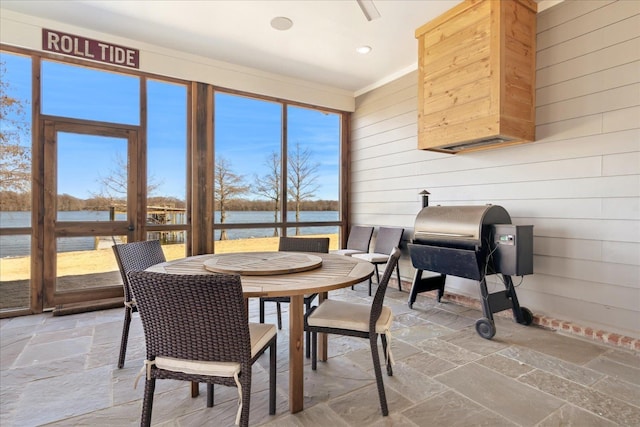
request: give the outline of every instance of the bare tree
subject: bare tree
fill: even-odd
[[[120,153],[116,153],[113,162],[113,168],[109,170],[108,175],[104,176],[100,176],[98,180],[102,187],[98,193],[93,193],[92,196],[98,198],[107,200],[112,204],[118,200],[126,200],[128,183],[128,166],[126,161]],[[147,197],[151,196],[161,185],[163,181],[156,180],[154,176],[149,176],[147,186]]]
[[[6,68],[4,63],[0,63],[0,190],[23,192],[29,190],[31,178],[31,156],[29,136],[29,124],[24,110],[29,104],[27,100],[18,99],[10,95],[10,86],[6,78]]]
[[[215,163],[214,176],[214,199],[220,211],[220,224],[226,223],[226,214],[227,204],[229,200],[241,194],[248,192],[248,188],[244,182],[244,177],[233,172],[230,164],[224,157],[218,157]],[[226,230],[221,230],[220,240],[227,240],[228,238]]]
[[[273,202],[274,222],[278,222],[278,214],[280,210],[281,192],[281,176],[280,172],[281,168],[281,156],[275,151],[274,151],[268,155],[264,163],[267,168],[268,172],[261,177],[256,176],[255,180],[257,184],[254,193],[260,196],[264,197]],[[277,227],[274,227],[273,237],[278,237],[279,233]]]
[[[296,143],[295,150],[288,156],[288,194],[291,201],[293,201],[295,208],[295,214],[296,222],[300,222],[300,213],[302,201],[312,198],[319,187],[317,183],[317,174],[320,164],[316,162],[312,163],[312,151],[307,147],[302,150],[299,143]],[[296,226],[296,235],[300,235],[300,229]]]

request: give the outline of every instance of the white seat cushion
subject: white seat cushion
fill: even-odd
[[[158,368],[178,372],[183,372],[189,374],[204,375],[224,377],[233,377],[240,372],[240,364],[235,362],[198,361],[157,356],[154,362]],[[249,325],[251,344],[251,357],[254,357],[260,349],[262,349],[277,332],[275,325],[270,324],[250,323]]]
[[[330,252],[333,254],[348,256],[352,256],[354,254],[360,254],[365,253],[364,251],[351,249],[341,249],[339,250],[335,250]]]
[[[224,377],[233,377],[240,372],[240,364],[235,362],[198,361],[157,356],[155,360],[155,364],[158,368],[176,372],[183,372],[189,374]]]
[[[360,259],[376,264],[385,263],[389,261],[390,255],[386,254],[376,253],[365,253],[361,254],[356,254],[352,255],[353,258],[357,258]]]
[[[251,357],[254,357],[257,353],[260,350],[268,343],[271,338],[275,336],[277,332],[275,325],[271,324],[253,323],[249,323],[251,346]]]
[[[308,318],[308,324],[313,326],[353,330],[364,332],[369,332],[369,325],[371,306],[367,305],[334,300],[325,300]],[[391,309],[387,306],[383,306],[381,314],[376,324],[376,333],[384,333],[390,329],[393,317]]]

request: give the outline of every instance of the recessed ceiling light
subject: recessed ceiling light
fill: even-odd
[[[276,17],[271,20],[271,27],[277,30],[284,31],[290,29],[293,25],[293,23],[291,19],[284,17]]]
[[[361,46],[356,49],[357,52],[361,54],[367,54],[371,52],[372,48],[370,46],[364,45],[366,46]]]

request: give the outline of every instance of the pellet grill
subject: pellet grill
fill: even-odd
[[[447,275],[475,280],[479,282],[484,317],[477,321],[475,327],[478,334],[485,339],[491,339],[496,332],[493,314],[511,308],[515,319],[519,324],[530,325],[533,319],[531,311],[519,305],[514,285],[511,276],[523,276],[533,273],[533,225],[512,225],[510,216],[503,207],[496,205],[466,206],[428,206],[428,197],[415,221],[414,238],[408,245],[413,266],[416,270],[408,302],[411,309],[419,292],[438,290],[438,302],[443,295]],[[486,276],[500,273],[505,290],[489,293],[487,287]],[[422,277],[425,271],[439,274]]]

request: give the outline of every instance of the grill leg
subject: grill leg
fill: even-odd
[[[486,279],[484,277],[480,282],[481,300],[483,311],[484,317],[488,319],[493,323],[493,312],[491,307],[490,296],[487,287],[486,283]]]
[[[446,275],[442,274],[435,276],[424,278],[422,278],[423,269],[416,269],[408,301],[409,308],[411,308],[416,299],[418,293],[435,290],[438,290],[437,301],[440,302],[444,292],[446,277]]]
[[[504,276],[505,284],[508,293],[511,300],[514,319],[520,324],[528,325],[532,323],[532,315],[530,311],[524,307],[520,307],[515,288],[512,281],[511,276]]]
[[[491,339],[495,333],[495,327],[493,314],[504,310],[511,309],[515,320],[519,323],[525,325],[531,324],[533,319],[532,313],[526,307],[520,307],[512,280],[510,276],[502,276],[506,290],[500,291],[489,294],[487,287],[485,277],[480,283],[483,312],[484,318],[476,321],[476,331],[484,338]]]

